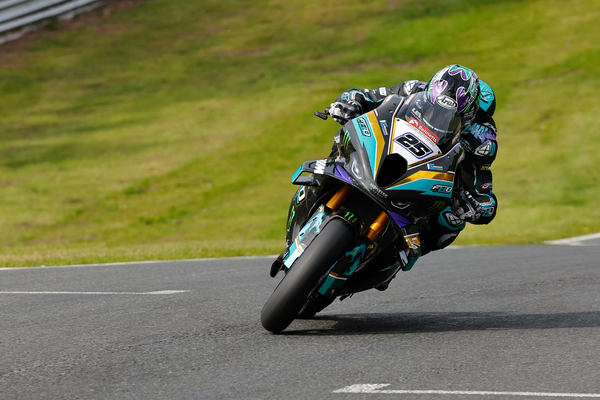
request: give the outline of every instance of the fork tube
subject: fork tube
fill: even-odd
[[[370,226],[369,230],[366,235],[371,241],[375,240],[386,226],[389,219],[388,215],[382,211],[372,224]]]
[[[345,185],[339,189],[328,202],[326,205],[330,210],[336,211],[343,203],[351,193],[353,190],[353,186]]]

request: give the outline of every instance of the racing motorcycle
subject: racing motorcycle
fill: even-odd
[[[311,318],[339,297],[341,301],[355,293],[371,289],[384,290],[399,272],[410,270],[422,253],[420,233],[427,228],[429,217],[436,215],[450,205],[454,191],[460,190],[460,163],[464,158],[464,151],[459,143],[461,126],[455,99],[445,96],[437,96],[435,104],[429,103],[422,92],[406,97],[391,95],[376,109],[348,121],[335,136],[333,150],[328,158],[304,162],[292,176],[292,183],[300,186],[291,202],[287,219],[286,248],[272,264],[270,274],[273,278],[282,270],[285,275],[260,312],[263,328],[274,333],[283,331],[297,318]],[[327,111],[314,113],[323,119],[327,119]]]

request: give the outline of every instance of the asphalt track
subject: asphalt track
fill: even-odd
[[[600,246],[541,246],[537,247],[481,247],[449,249],[426,256],[409,272],[402,273],[385,292],[368,291],[332,305],[316,319],[295,321],[284,334],[274,335],[265,331],[259,323],[260,310],[278,282],[267,275],[273,257],[120,264],[79,267],[0,269],[0,399],[439,399],[531,399],[600,397]]]

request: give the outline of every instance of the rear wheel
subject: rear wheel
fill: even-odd
[[[353,228],[344,220],[336,218],[329,222],[296,262],[291,270],[287,273],[264,306],[261,312],[261,322],[264,328],[275,333],[282,331],[287,328],[296,317],[319,282],[354,240],[355,233]]]

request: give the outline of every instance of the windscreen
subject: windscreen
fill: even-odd
[[[402,111],[405,115],[398,115],[408,121],[412,118],[418,119],[424,127],[438,139],[434,141],[441,146],[452,140],[456,133],[460,131],[461,127],[461,118],[457,111],[457,104],[455,100],[447,96],[439,95],[433,104],[425,98],[425,92],[419,92],[412,98],[408,97]]]

